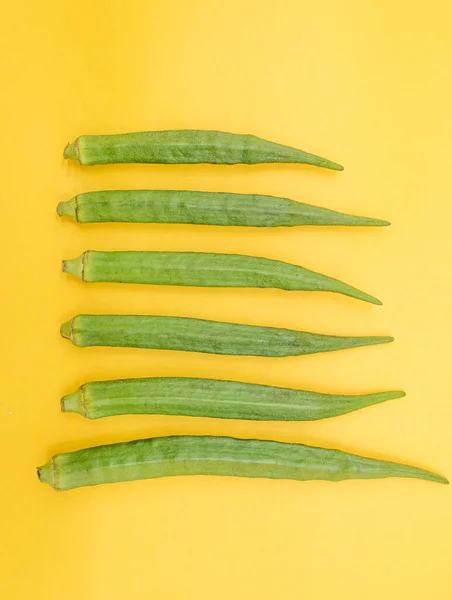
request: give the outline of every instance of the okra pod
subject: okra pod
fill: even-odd
[[[366,407],[405,396],[404,391],[392,391],[361,395],[335,395],[256,384],[210,379],[166,377],[87,382],[74,392],[63,397],[61,401],[62,412],[74,412],[90,419],[129,414],[172,415],[266,421],[312,421],[341,415]]]
[[[39,479],[57,491],[68,490],[79,487],[171,476],[203,475],[277,479],[338,481],[350,479],[374,479],[396,477],[420,479],[447,484],[447,479],[424,469],[397,463],[358,456],[334,449],[326,449],[298,444],[250,439],[246,440],[227,437],[203,436],[171,436],[146,439],[100,446],[57,455],[38,469]]]
[[[388,226],[390,222],[383,220],[346,214],[328,209],[283,198],[263,195],[179,190],[107,190],[82,193],[58,205],[57,211],[60,216],[64,216],[81,223],[111,222],[169,223],[226,226],[261,227],[324,226]]]
[[[78,315],[61,326],[60,334],[77,346],[106,346],[144,348],[198,352],[216,354],[277,357],[302,355],[391,342],[394,338],[385,336],[369,336],[351,337],[333,336],[286,329],[212,321],[184,317],[133,315]]]
[[[82,165],[91,165],[129,163],[199,164],[203,163],[218,164],[298,163],[308,164],[335,170],[343,170],[343,166],[324,158],[292,147],[271,142],[252,135],[231,133],[218,131],[190,130],[169,130],[105,135],[82,135],[65,147],[64,158],[78,161]]]
[[[134,251],[103,252],[88,250],[77,258],[63,261],[63,270],[86,282],[108,282],[182,286],[250,288],[277,288],[285,290],[324,291],[338,293],[379,305],[382,301],[338,280],[307,269],[280,261],[251,256],[194,252],[168,252]]]

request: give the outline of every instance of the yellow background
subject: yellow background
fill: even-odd
[[[58,493],[39,483],[34,470],[54,453],[107,442],[178,433],[231,435],[311,443],[407,462],[452,476],[450,367],[451,309],[451,70],[450,3],[446,1],[342,0],[265,2],[246,0],[32,1],[6,0],[0,21],[1,131],[1,360],[0,429],[2,491],[0,496],[1,542],[0,582],[1,598],[46,600],[147,598],[195,600],[305,598],[446,600],[451,598],[452,488],[410,480],[331,483],[255,481],[200,477],[147,481]],[[92,379],[167,375],[219,377],[343,393],[405,388],[406,398],[318,423],[258,423],[163,417],[121,417],[90,422],[59,412],[59,396]],[[392,334],[397,341],[390,345],[289,359],[232,358],[124,349],[77,349],[59,337],[59,324],[79,312],[172,314],[296,328],[336,334]],[[267,193],[392,221],[387,229],[303,228],[269,230],[155,225],[78,225],[56,218],[55,204],[85,190],[131,187],[170,188]],[[335,276],[382,298],[383,308],[331,294],[189,289],[83,284],[60,273],[60,261],[90,249],[161,249],[240,252],[287,260]],[[81,168],[62,159],[64,144],[81,133],[101,133],[168,128],[206,128],[248,132],[324,155],[345,165],[343,174],[302,166],[124,166]]]

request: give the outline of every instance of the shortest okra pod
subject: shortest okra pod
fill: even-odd
[[[278,357],[303,355],[392,342],[394,338],[385,336],[363,336],[353,337],[335,336],[278,328],[229,323],[182,317],[135,315],[78,315],[61,326],[60,332],[63,337],[69,339],[74,345],[83,347],[92,346],[125,347],[186,351],[225,355]]]
[[[161,131],[136,132],[121,134],[93,135],[82,135],[64,149],[64,157],[78,162],[82,165],[129,163],[184,164],[247,164],[270,163],[302,163],[342,171],[344,166],[324,158],[289,146],[276,143],[248,134],[240,134],[211,130],[165,130]]]
[[[417,467],[350,454],[343,451],[282,442],[209,436],[169,436],[105,445],[57,455],[38,469],[39,479],[56,490],[69,490],[77,487],[172,476],[202,475],[276,479],[340,481],[350,479],[375,479],[393,477],[421,479],[446,484],[448,480],[439,475]]]
[[[256,384],[211,379],[164,377],[87,382],[76,391],[63,397],[61,403],[62,412],[72,412],[80,414],[89,419],[94,419],[116,415],[136,414],[181,415],[185,416],[268,421],[309,421],[332,417],[352,412],[362,408],[405,396],[404,391],[392,391],[360,395],[335,395]]]
[[[266,258],[234,254],[227,254],[192,252],[128,251],[103,252],[92,250],[87,250],[77,258],[63,261],[63,271],[71,274],[86,282],[107,282],[181,286],[251,288],[275,288],[290,291],[321,291],[337,293],[378,305],[383,304],[377,298],[334,278],[310,270],[300,266]]]

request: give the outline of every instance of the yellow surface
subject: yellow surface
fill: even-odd
[[[107,442],[178,433],[248,436],[324,445],[423,466],[452,477],[450,372],[451,306],[451,81],[450,2],[341,1],[153,0],[67,3],[59,0],[18,0],[4,3],[0,23],[1,205],[2,304],[0,425],[2,462],[0,596],[5,599],[86,600],[136,598],[203,600],[301,598],[305,599],[451,599],[452,487],[406,480],[330,483],[275,482],[195,477],[140,482],[58,493],[39,483],[34,470],[54,453]],[[405,388],[408,397],[325,422],[280,424],[163,417],[121,417],[91,422],[59,412],[59,397],[89,379],[155,375],[210,376],[344,393]],[[84,190],[127,187],[178,188],[268,193],[393,221],[389,229],[283,229],[268,231],[179,226],[78,225],[56,218],[56,203]],[[395,344],[301,358],[275,359],[232,358],[123,349],[77,349],[59,337],[59,324],[79,312],[172,314],[291,327],[336,334],[393,334]],[[330,294],[208,290],[83,284],[60,273],[60,261],[88,249],[161,249],[240,252],[288,260],[335,276],[382,298],[383,308]],[[65,143],[81,133],[118,132],[161,128],[213,128],[252,133],[321,154],[346,165],[342,174],[300,166],[132,166],[80,168],[61,159]]]

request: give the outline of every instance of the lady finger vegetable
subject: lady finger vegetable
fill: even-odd
[[[104,135],[82,135],[66,147],[63,157],[77,161],[82,165],[126,163],[148,163],[193,164],[203,163],[220,164],[294,163],[303,163],[338,170],[344,170],[341,165],[318,156],[287,146],[268,141],[252,135],[238,134],[216,131],[190,130],[173,130]]]
[[[77,346],[110,346],[161,349],[199,352],[215,354],[244,355],[275,357],[302,355],[391,342],[394,338],[383,336],[372,336],[350,337],[332,336],[285,329],[220,322],[180,317],[132,315],[78,315],[61,326],[61,335]]]
[[[336,226],[388,226],[389,221],[345,214],[324,208],[287,199],[262,195],[176,190],[109,190],[82,193],[65,202],[58,204],[57,213],[82,223],[109,222],[176,223],[206,225],[268,227],[287,227],[303,225]]]
[[[195,252],[169,252],[133,251],[103,252],[88,250],[76,259],[63,261],[63,270],[87,282],[110,282],[184,286],[255,288],[277,288],[287,290],[303,290],[336,292],[375,304],[382,304],[378,299],[336,279],[309,270],[302,267],[271,259],[231,254],[219,254]]]
[[[137,414],[182,415],[186,416],[273,421],[308,421],[337,416],[379,403],[405,396],[403,391],[393,391],[362,395],[332,395],[300,390],[231,381],[191,378],[148,378],[90,382],[83,385],[76,391],[63,397],[61,401],[61,407],[64,412],[75,412],[92,419],[116,415]]]
[[[179,475],[207,475],[278,479],[339,481],[349,479],[371,479],[393,477],[422,479],[440,483],[449,483],[444,477],[416,467],[358,456],[338,450],[313,447],[297,444],[257,440],[244,440],[225,437],[201,436],[172,436],[133,441],[95,447],[55,456],[38,470],[39,479],[57,490],[66,490],[86,486]]]

